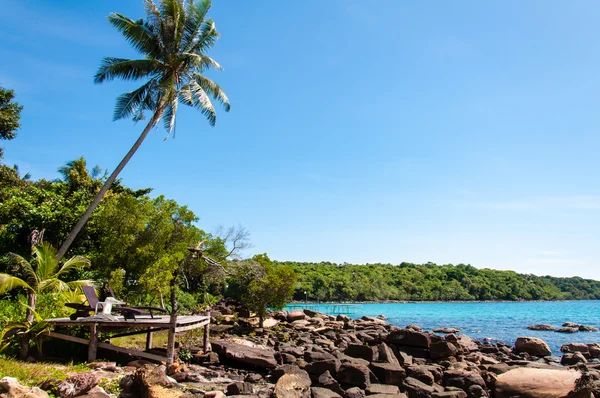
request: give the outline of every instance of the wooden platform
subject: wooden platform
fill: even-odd
[[[57,318],[45,320],[51,325],[57,327],[67,327],[88,326],[90,330],[90,340],[54,332],[48,332],[47,335],[51,337],[88,345],[88,361],[93,362],[96,358],[98,348],[105,349],[128,354],[139,357],[160,361],[172,362],[172,359],[155,354],[128,348],[116,346],[112,344],[98,342],[98,332],[117,332],[109,336],[108,339],[139,334],[147,334],[146,345],[146,350],[150,350],[152,346],[152,333],[168,329],[170,335],[198,328],[204,327],[204,350],[208,351],[208,336],[210,320],[210,316],[178,316],[174,325],[170,324],[170,316],[139,316],[134,320],[126,320],[120,315],[113,320],[91,317],[74,320],[67,318]]]

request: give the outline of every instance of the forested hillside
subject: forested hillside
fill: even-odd
[[[502,271],[476,268],[470,265],[437,265],[432,263],[420,264],[403,263],[399,265],[379,264],[355,265],[351,264],[279,262],[292,268],[298,276],[298,283],[293,297],[297,300],[335,301],[420,300],[430,301],[469,300],[567,300],[600,299],[600,282],[577,277],[569,278],[561,278],[521,274],[511,271]]]

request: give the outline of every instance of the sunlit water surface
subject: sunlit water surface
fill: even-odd
[[[559,333],[550,331],[533,331],[525,328],[529,325],[541,323],[549,324],[559,327],[566,321],[600,327],[600,301],[570,301],[566,302],[478,302],[444,303],[440,302],[428,303],[397,303],[361,304],[353,308],[355,312],[348,315],[354,318],[358,318],[364,315],[375,316],[380,314],[388,317],[388,322],[402,327],[412,323],[429,330],[439,327],[457,327],[463,333],[480,340],[487,338],[512,345],[517,337],[522,336],[538,337],[546,341],[555,355],[560,356],[560,345],[571,342],[600,342],[600,332],[580,332],[572,334]],[[331,305],[324,304],[316,305],[309,304],[310,309],[331,314],[334,309]]]

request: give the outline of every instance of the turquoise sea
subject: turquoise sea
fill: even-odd
[[[354,318],[359,318],[364,315],[375,316],[381,314],[388,318],[388,322],[403,327],[409,324],[416,324],[428,330],[439,327],[458,327],[461,332],[479,340],[486,338],[512,345],[517,337],[522,336],[539,337],[548,343],[554,355],[560,356],[560,345],[571,342],[600,342],[600,332],[582,332],[567,334],[550,331],[533,331],[525,328],[529,325],[540,323],[550,324],[559,327],[566,321],[600,327],[600,301],[569,301],[565,302],[446,302],[360,304],[354,307],[355,312],[348,315]],[[334,308],[327,304],[309,304],[309,308],[321,312],[332,314]]]

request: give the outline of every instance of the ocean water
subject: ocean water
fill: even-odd
[[[380,314],[388,317],[388,322],[401,327],[411,324],[415,324],[427,330],[439,327],[455,327],[460,329],[462,333],[479,340],[487,338],[513,345],[517,337],[522,336],[537,337],[543,339],[550,347],[554,355],[560,356],[560,345],[571,342],[600,343],[600,332],[559,333],[551,331],[534,331],[526,329],[528,325],[543,323],[559,327],[565,322],[572,322],[600,327],[600,301],[569,301],[561,302],[450,302],[360,304],[354,307],[354,313],[347,314],[355,319],[364,315],[375,316]],[[335,309],[331,304],[309,304],[308,308],[321,312],[335,315]]]

